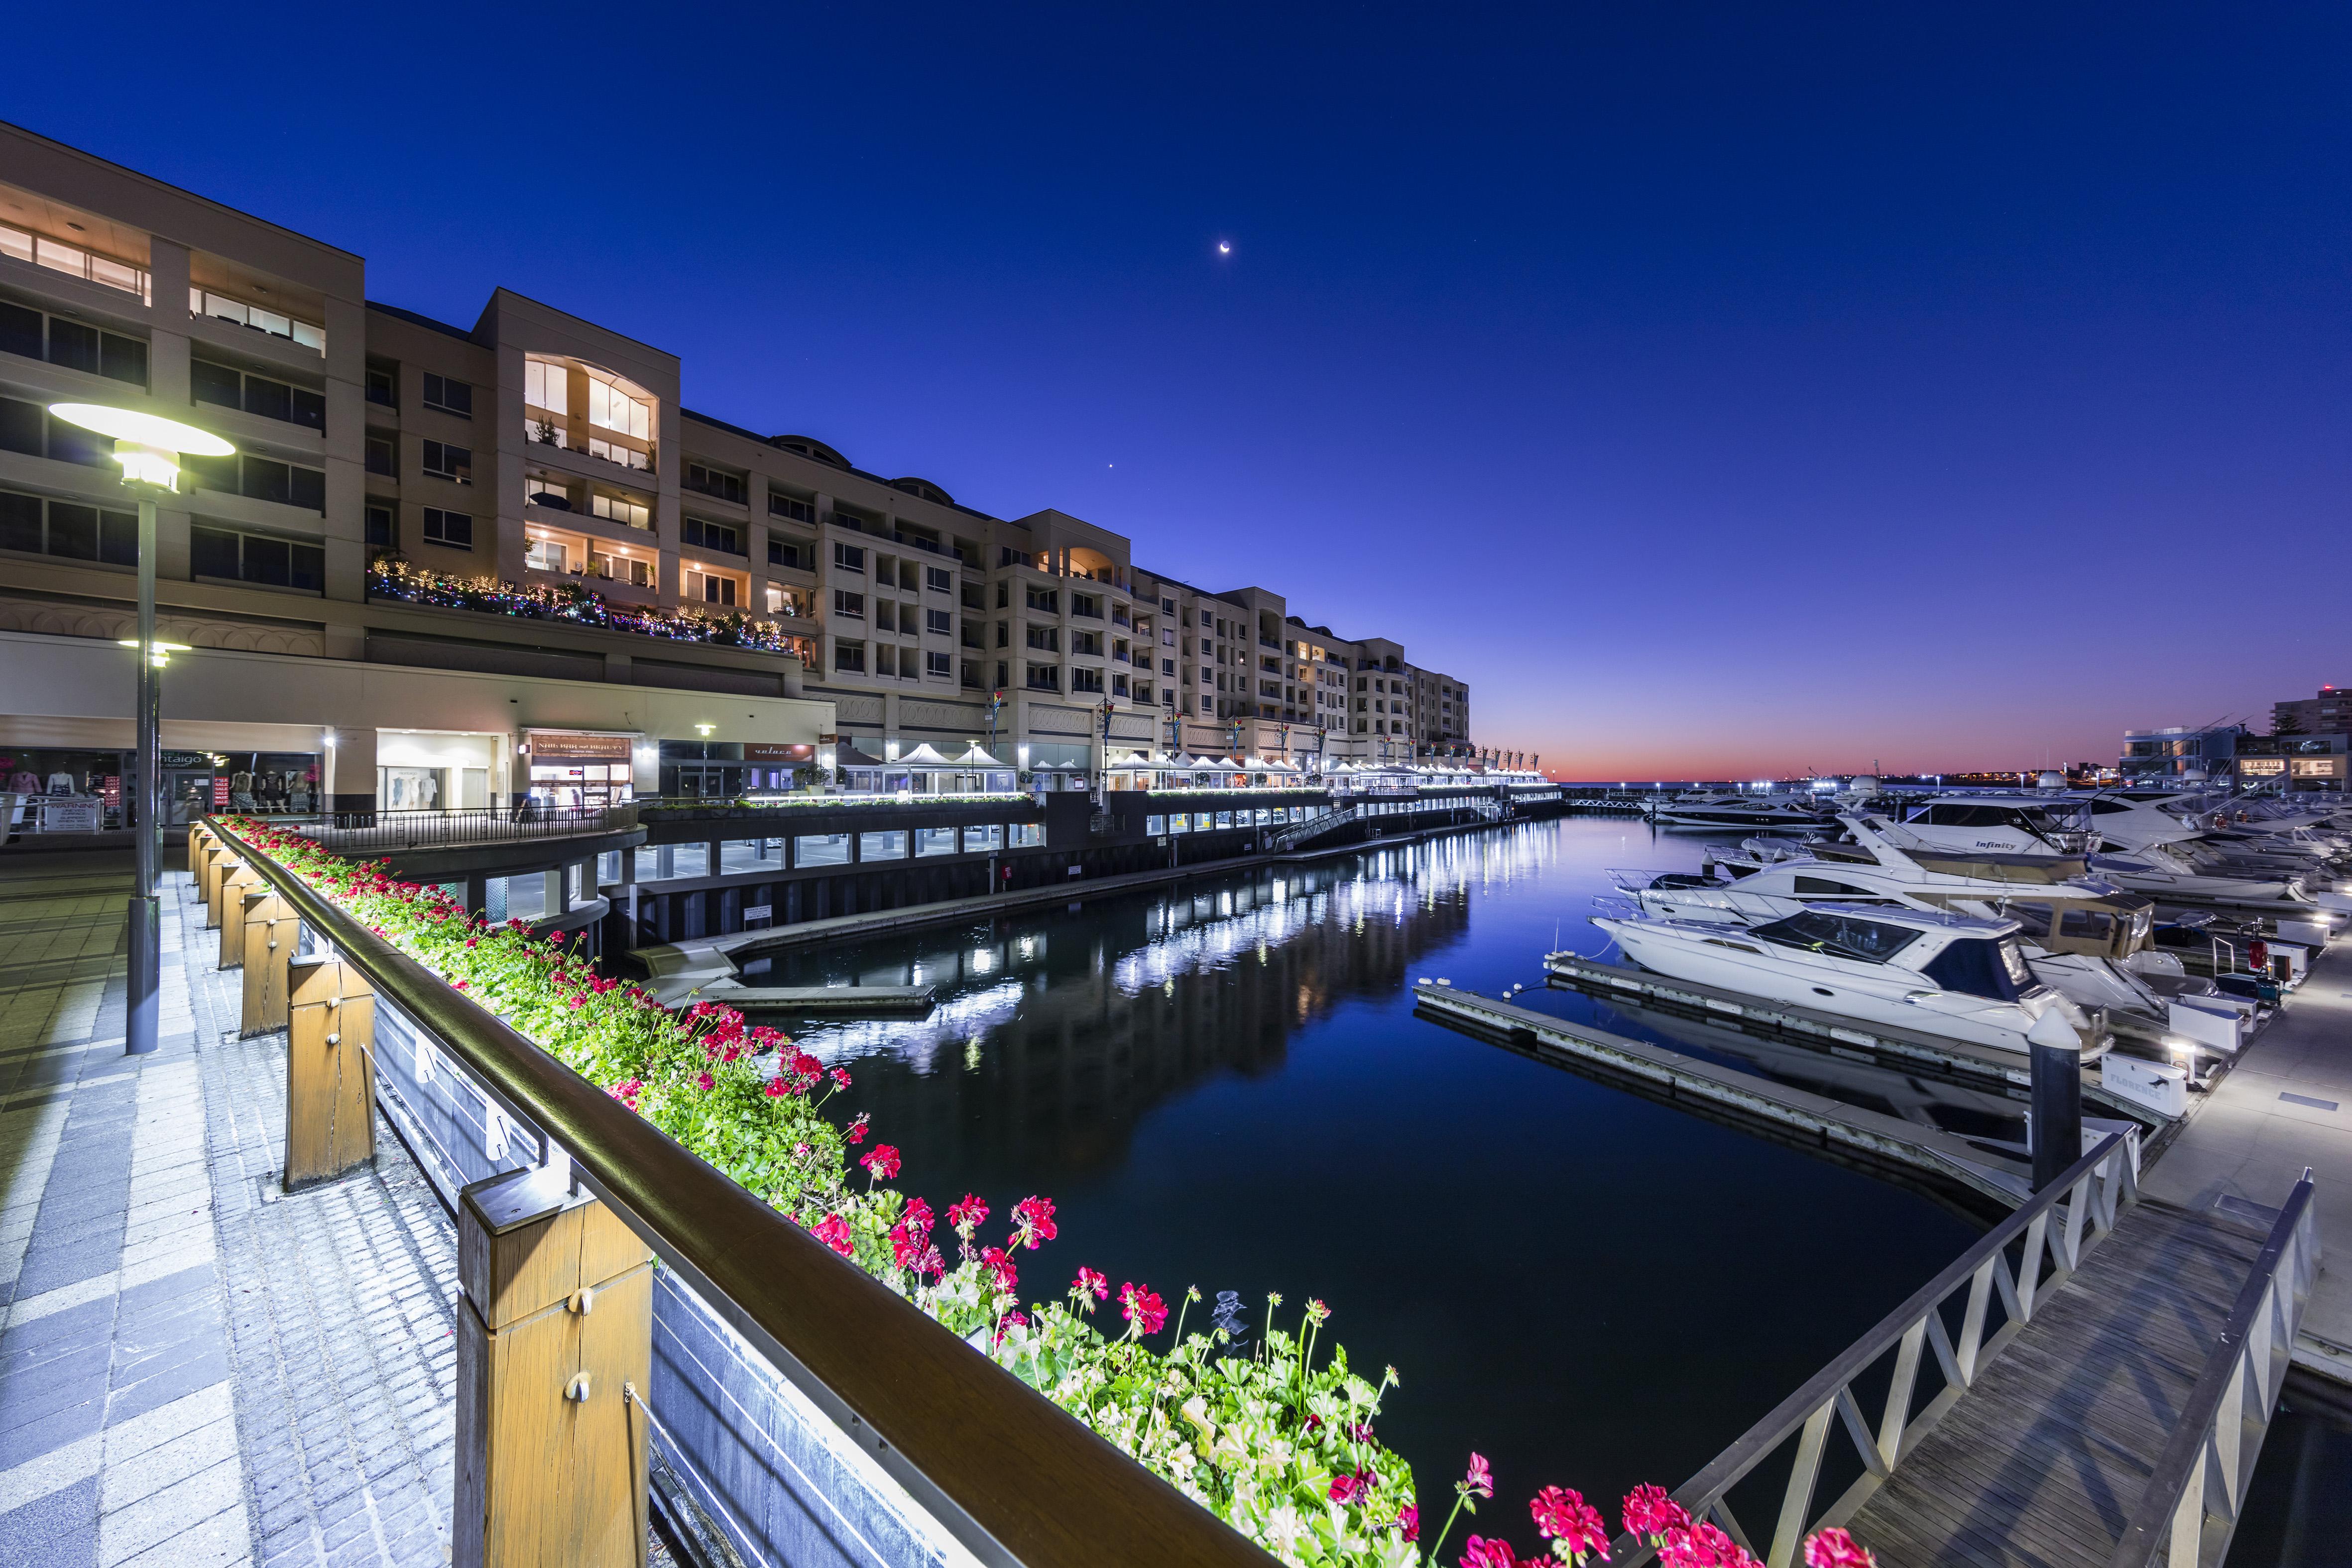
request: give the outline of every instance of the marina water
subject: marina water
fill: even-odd
[[[871,1112],[877,1138],[903,1150],[903,1187],[940,1207],[971,1191],[992,1204],[991,1241],[1009,1204],[1034,1192],[1057,1202],[1062,1239],[1019,1258],[1024,1299],[1057,1298],[1081,1263],[1177,1296],[1200,1286],[1188,1329],[1204,1329],[1217,1290],[1238,1291],[1254,1331],[1279,1291],[1278,1325],[1293,1329],[1310,1294],[1332,1306],[1328,1329],[1369,1381],[1399,1369],[1379,1430],[1414,1464],[1423,1510],[1440,1509],[1472,1448],[1493,1461],[1499,1494],[1479,1523],[1527,1534],[1523,1498],[1544,1483],[1577,1486],[1611,1505],[1638,1480],[1676,1486],[1970,1243],[1980,1226],[1952,1199],[1531,1060],[1415,1016],[1411,982],[1435,976],[1491,994],[1526,982],[1528,1003],[1795,1081],[1832,1092],[1998,1133],[2000,1110],[1943,1099],[1895,1074],[1800,1051],[1781,1061],[1742,1058],[1748,1043],[1542,988],[1541,956],[1558,941],[1592,954],[1602,936],[1584,920],[1613,865],[1696,870],[1703,846],[1620,820],[1567,818],[1150,892],[1087,898],[1064,910],[764,960],[767,984],[933,984],[942,1005],[924,1021],[804,1022],[802,1048],[854,1070],[845,1110]],[[1116,1294],[1099,1322],[1118,1333]]]

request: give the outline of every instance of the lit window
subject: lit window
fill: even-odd
[[[592,372],[588,378],[590,400],[589,417],[591,424],[639,439],[650,439],[650,402],[631,396]]]
[[[564,364],[532,358],[526,361],[526,403],[556,414],[568,413],[569,370]]]
[[[526,566],[533,570],[555,572],[566,570],[566,551],[562,543],[555,540],[533,538],[527,542],[525,553]]]

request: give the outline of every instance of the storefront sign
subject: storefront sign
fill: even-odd
[[[2338,778],[2343,776],[2343,759],[2335,758],[2297,758],[2293,760],[2292,772],[2294,778]]]
[[[814,745],[745,742],[742,746],[742,760],[749,762],[777,763],[783,762],[805,762],[813,759],[814,752]]]
[[[2239,770],[2242,774],[2250,777],[2276,777],[2284,773],[2286,767],[2285,759],[2275,758],[2238,758]]]
[[[586,760],[625,761],[631,758],[635,740],[632,736],[547,731],[527,731],[524,745],[527,753],[539,760]]]

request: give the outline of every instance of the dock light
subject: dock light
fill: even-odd
[[[113,439],[124,486],[137,497],[137,637],[128,644],[145,653],[136,665],[136,765],[123,798],[125,821],[134,826],[134,885],[127,908],[128,965],[124,1043],[126,1054],[147,1054],[157,1049],[160,1005],[161,904],[156,892],[163,816],[160,735],[161,669],[168,658],[155,636],[156,496],[177,490],[182,455],[230,456],[237,450],[232,444],[209,432],[158,415],[106,405],[68,402],[48,404],[47,413],[61,421]]]
[[[150,661],[154,668],[163,668],[169,664],[169,653],[191,651],[190,645],[159,642],[150,643]],[[134,649],[142,646],[140,640],[133,638],[117,639],[118,645]]]

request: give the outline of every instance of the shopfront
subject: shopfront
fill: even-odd
[[[38,747],[0,749],[0,791],[7,795],[7,826],[13,833],[110,832],[127,828],[123,799],[135,753],[125,750]],[[168,826],[184,826],[210,811],[307,813],[319,809],[319,757],[314,753],[255,751],[218,752],[165,749],[161,752],[163,816]]]
[[[402,729],[376,732],[376,802],[383,810],[441,810],[498,804],[499,752],[505,737],[490,734]]]
[[[522,743],[529,770],[529,794],[542,804],[565,807],[602,807],[624,803],[634,798],[634,756],[640,738],[635,734],[527,729]]]

